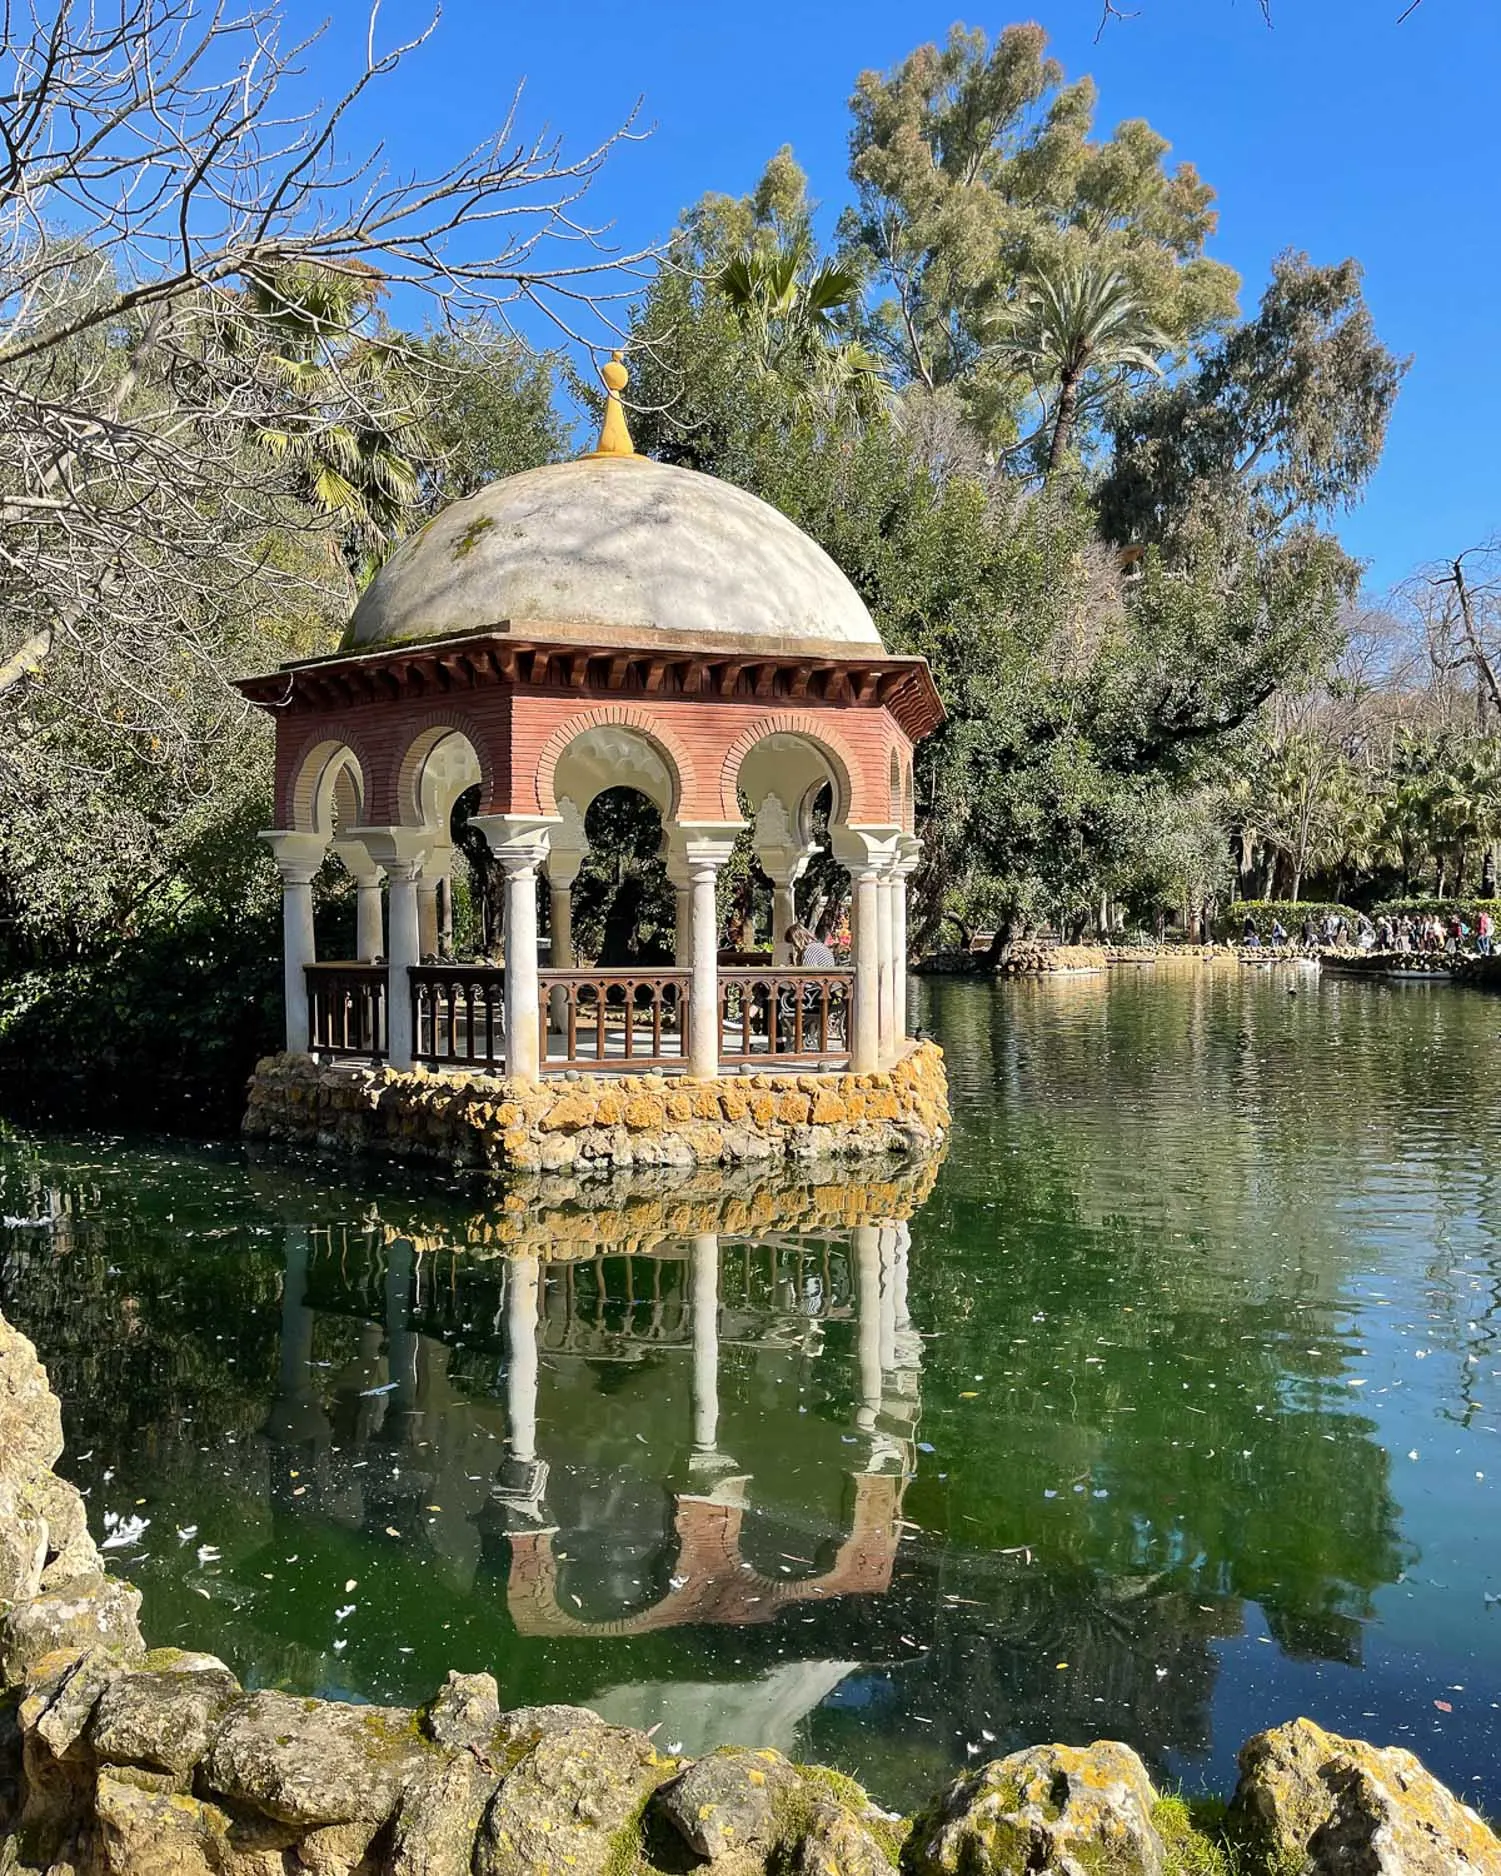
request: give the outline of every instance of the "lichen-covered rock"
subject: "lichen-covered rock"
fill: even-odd
[[[215,1795],[254,1806],[287,1823],[308,1827],[383,1819],[390,1814],[405,1783],[430,1764],[437,1751],[418,1735],[415,1716],[407,1710],[347,1706],[297,1698],[272,1691],[243,1696],[228,1712],[200,1768],[200,1787]]]
[[[501,1714],[490,1736],[487,1750],[492,1757],[498,1752],[506,1761],[513,1761],[519,1748],[528,1748],[549,1735],[605,1724],[600,1715],[590,1708],[559,1704],[544,1704],[513,1709]]]
[[[11,1479],[21,1479],[49,1470],[64,1449],[60,1405],[50,1388],[46,1374],[32,1343],[0,1315],[0,1468]]]
[[[441,1746],[457,1749],[481,1744],[489,1738],[500,1720],[499,1688],[494,1676],[486,1673],[466,1674],[450,1671],[444,1686],[423,1711],[422,1725],[429,1738]]]
[[[96,1800],[98,1868],[109,1876],[222,1876],[227,1858],[229,1820],[219,1808],[184,1794],[153,1792],[106,1772],[98,1779]]]
[[[1014,1876],[1023,1871],[1053,1876],[1162,1876],[1164,1848],[1151,1819],[1156,1796],[1140,1758],[1123,1743],[1102,1741],[1080,1749],[1051,1744],[1012,1754],[957,1780],[934,1809],[914,1822],[907,1856],[915,1876]]]
[[[1405,1749],[1376,1747],[1328,1733],[1305,1718],[1253,1737],[1240,1753],[1241,1774],[1230,1812],[1237,1826],[1271,1860],[1301,1867],[1310,1876],[1501,1876],[1501,1841]]]
[[[805,1822],[788,1861],[789,1876],[892,1876],[895,1866],[883,1847],[847,1806],[825,1796],[815,1803]]]
[[[405,1792],[398,1811],[388,1868],[390,1876],[470,1876],[476,1837],[485,1812],[500,1783],[495,1773],[483,1769],[474,1755],[467,1752],[416,1780]]]
[[[41,1594],[0,1614],[0,1687],[19,1684],[31,1665],[60,1650],[79,1652],[100,1644],[128,1660],[140,1659],[145,1650],[137,1620],[141,1597],[133,1586],[95,1571],[48,1586]]]
[[[597,1722],[548,1733],[526,1752],[506,1775],[485,1816],[474,1852],[474,1876],[601,1876],[616,1855],[622,1835],[635,1826],[647,1797],[676,1769],[676,1761],[660,1758],[642,1733]]]
[[[20,1481],[0,1475],[0,1603],[26,1600],[39,1593],[48,1550],[48,1530],[45,1522],[27,1501],[24,1487]]]
[[[86,1729],[96,1705],[110,1683],[124,1671],[124,1663],[109,1650],[94,1647],[60,1667],[27,1683],[19,1711],[23,1731],[41,1740],[54,1758],[62,1759],[70,1753]]]
[[[300,1839],[295,1848],[296,1866],[308,1876],[372,1876],[370,1851],[382,1824],[366,1819],[357,1821],[316,1827]]]
[[[698,1856],[714,1859],[735,1851],[768,1846],[777,1835],[779,1806],[798,1782],[797,1772],[779,1752],[726,1748],[695,1761],[683,1774],[656,1793],[654,1808]]]
[[[104,1761],[140,1765],[174,1773],[186,1773],[204,1756],[219,1721],[241,1690],[229,1669],[211,1657],[200,1657],[181,1667],[145,1670],[117,1676],[103,1691],[89,1723],[89,1741]]]

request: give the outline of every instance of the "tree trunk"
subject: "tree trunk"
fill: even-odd
[[[1494,843],[1488,843],[1485,849],[1482,866],[1481,885],[1481,896],[1487,898],[1495,897],[1496,887],[1496,849]]]
[[[1018,920],[1013,916],[1007,916],[998,922],[990,945],[983,958],[983,968],[993,971],[1003,966],[1008,960],[1017,935]]]
[[[1055,425],[1048,458],[1047,473],[1049,477],[1056,473],[1065,458],[1073,433],[1077,416],[1080,382],[1078,373],[1065,370],[1060,376],[1058,401],[1055,417]]]
[[[1302,871],[1301,866],[1294,866],[1291,877],[1290,894],[1290,902],[1295,905],[1299,902],[1302,878]]]

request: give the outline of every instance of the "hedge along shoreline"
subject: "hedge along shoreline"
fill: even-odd
[[[1246,917],[1251,917],[1264,944],[1269,940],[1272,922],[1279,918],[1291,936],[1296,936],[1306,918],[1312,917],[1317,925],[1327,915],[1344,917],[1353,931],[1361,915],[1369,919],[1436,916],[1446,921],[1457,913],[1473,931],[1481,911],[1487,912],[1501,926],[1501,898],[1447,899],[1413,898],[1382,901],[1364,910],[1336,902],[1312,901],[1238,901],[1215,920],[1215,936],[1227,941],[1239,939]]]

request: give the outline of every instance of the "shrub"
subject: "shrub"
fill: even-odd
[[[1353,932],[1359,915],[1353,907],[1331,902],[1304,901],[1242,901],[1229,906],[1215,921],[1214,936],[1223,941],[1239,941],[1246,917],[1253,918],[1259,936],[1264,944],[1269,942],[1273,923],[1278,919],[1295,940],[1304,920],[1311,917],[1317,926],[1326,915],[1344,917]]]

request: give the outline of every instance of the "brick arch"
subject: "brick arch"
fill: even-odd
[[[313,724],[287,754],[277,751],[276,823],[279,827],[306,832],[324,832],[316,826],[317,793],[331,763],[346,756],[356,769],[363,814],[368,815],[377,771],[360,739],[326,720]],[[314,774],[310,767],[313,757],[326,747],[330,753]]]
[[[726,819],[740,819],[737,788],[739,772],[746,757],[759,742],[774,734],[798,735],[814,744],[833,768],[838,799],[834,819],[857,820],[856,807],[865,808],[867,788],[860,762],[827,720],[809,713],[777,712],[763,717],[740,733],[726,751],[721,765],[720,782],[721,810]]]
[[[382,777],[381,805],[389,824],[420,825],[411,796],[416,778],[406,772],[415,747],[435,731],[464,735],[477,757],[481,772],[482,810],[489,808],[495,792],[495,766],[489,741],[483,728],[463,709],[435,708],[402,720],[403,737]],[[442,738],[433,738],[431,748]]]
[[[554,785],[557,764],[571,743],[579,736],[593,729],[608,727],[630,728],[652,744],[667,766],[673,785],[673,799],[663,819],[677,819],[684,799],[691,801],[697,797],[697,778],[693,761],[683,741],[657,718],[643,710],[623,705],[613,705],[582,711],[559,726],[545,741],[537,759],[535,782],[538,810],[545,814],[557,813]]]

